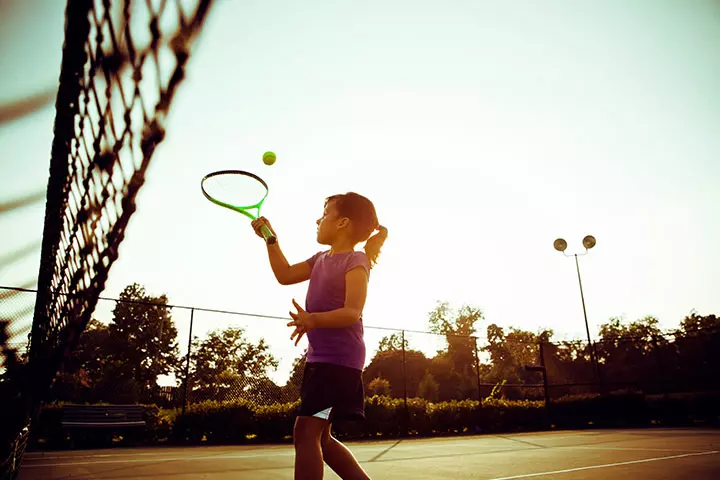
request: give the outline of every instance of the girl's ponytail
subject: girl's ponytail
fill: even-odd
[[[382,247],[388,235],[388,229],[382,226],[377,227],[378,232],[370,237],[367,241],[364,248],[366,254],[369,260],[371,269],[376,264]]]

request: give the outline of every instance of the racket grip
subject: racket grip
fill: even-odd
[[[277,240],[275,236],[269,228],[265,225],[264,224],[261,228],[261,232],[266,241],[267,244],[271,245],[276,244]]]

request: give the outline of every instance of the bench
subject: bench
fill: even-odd
[[[134,442],[144,435],[146,423],[143,417],[143,405],[62,405],[61,428],[70,435],[65,439],[70,441],[71,449],[77,445],[97,447],[99,445],[112,445],[117,435],[121,435],[123,443]]]
[[[67,428],[122,428],[145,427],[146,423],[143,417],[143,405],[64,405],[62,408],[62,427]]]

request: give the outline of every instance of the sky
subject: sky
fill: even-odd
[[[271,188],[262,213],[271,220],[288,260],[298,263],[323,248],[315,242],[315,222],[328,195],[355,190],[371,199],[390,234],[372,276],[363,319],[366,326],[427,331],[427,315],[439,301],[482,308],[481,335],[489,322],[529,330],[554,329],[556,339],[583,338],[585,329],[574,261],[552,249],[555,238],[566,238],[569,253],[583,253],[582,238],[592,233],[598,245],[579,260],[590,328],[595,336],[599,325],[618,315],[629,321],[653,314],[664,328],[672,329],[692,310],[705,314],[720,312],[720,188],[720,46],[720,3],[708,0],[564,1],[317,1],[310,5],[287,1],[215,2],[189,63],[186,76],[168,118],[166,139],[157,150],[104,294],[115,298],[126,285],[136,282],[176,304],[287,317],[292,298],[303,300],[308,285],[280,286],[273,278],[262,241],[254,235],[246,218],[211,204],[200,194],[200,179],[208,172],[232,167],[260,174]],[[57,87],[64,21],[62,2],[5,1],[0,27],[0,104]],[[45,189],[55,108],[49,105],[0,127],[0,203]],[[34,285],[37,275],[45,204],[40,203],[0,215],[0,259],[29,244],[28,254],[0,268],[0,285]],[[229,325],[245,326],[252,337],[269,339],[285,370],[304,347],[292,347],[283,321],[195,312],[193,332],[198,334]],[[188,336],[189,310],[174,310],[181,338]],[[267,149],[277,153],[277,164],[265,167],[260,158]],[[100,302],[96,316],[110,320],[110,302]],[[368,328],[369,345],[388,332]],[[433,337],[415,333],[418,344]]]

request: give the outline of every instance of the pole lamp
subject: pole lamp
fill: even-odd
[[[578,256],[586,255],[596,244],[596,239],[592,235],[586,235],[583,239],[582,243],[585,249],[584,253],[566,254],[567,242],[561,238],[556,239],[553,245],[555,249],[567,257],[574,257],[575,259],[581,298],[585,323],[587,338],[590,349],[591,360],[594,366],[596,378],[600,383],[600,378],[598,362],[594,344],[591,339],[588,321],[583,289],[579,267]]]

